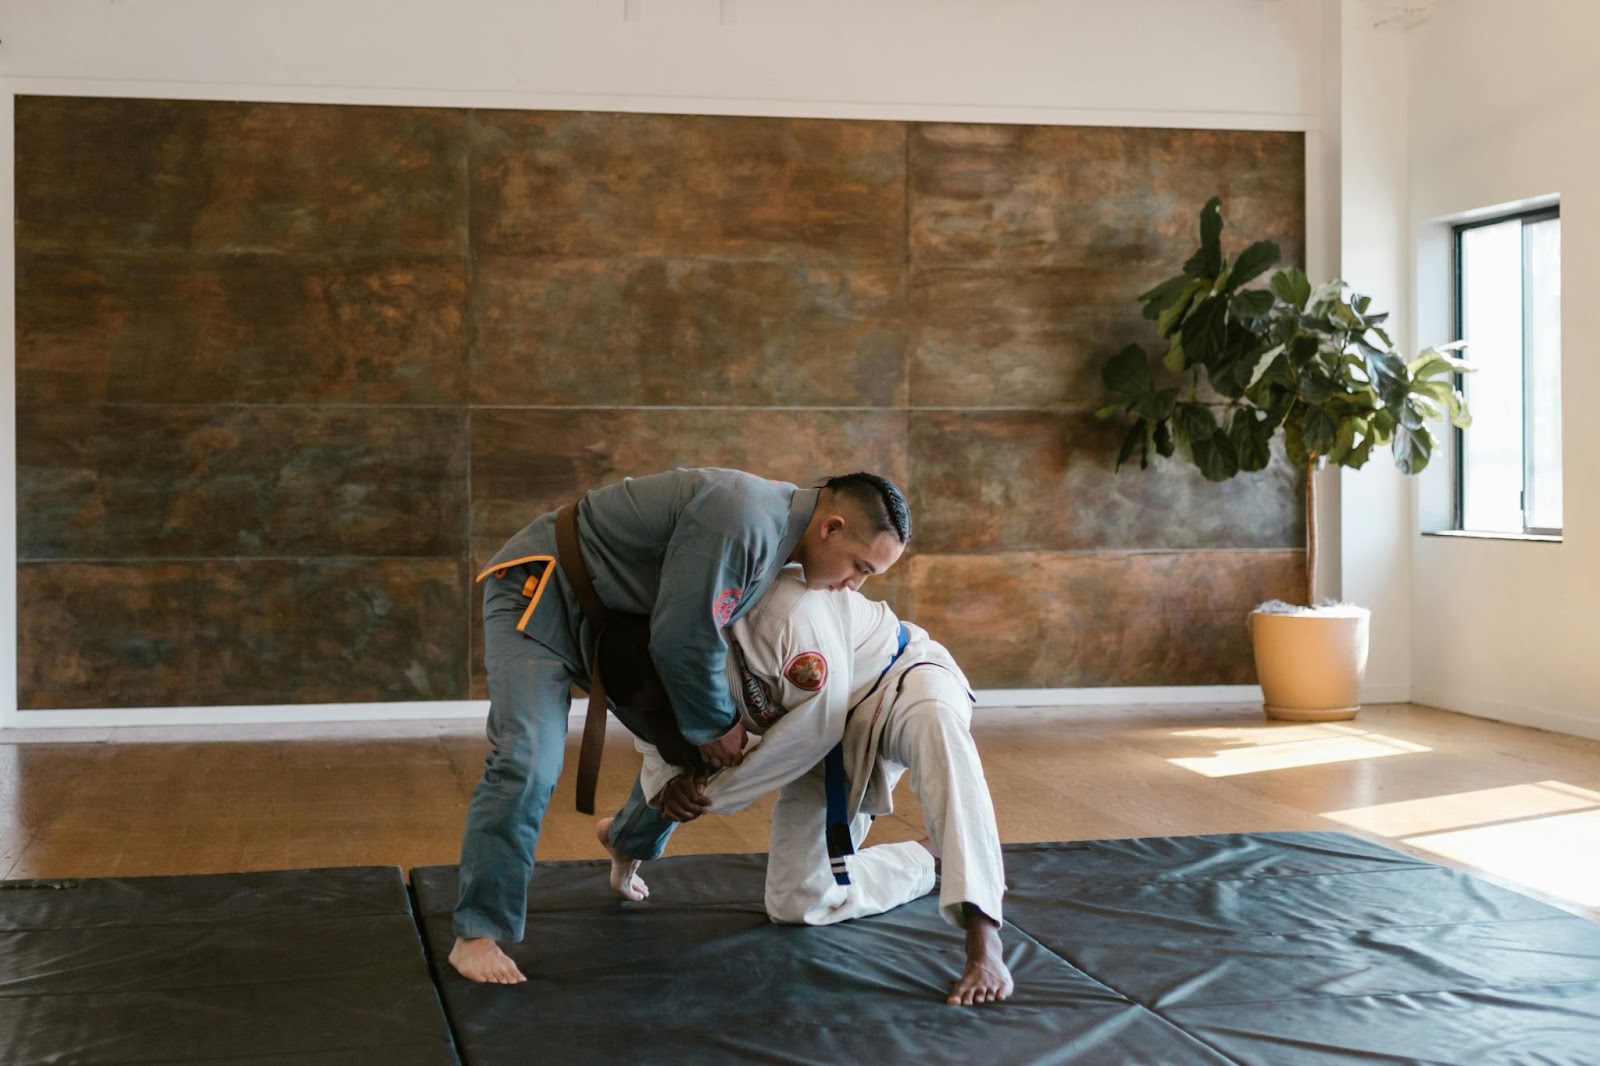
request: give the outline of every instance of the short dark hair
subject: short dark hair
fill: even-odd
[[[911,521],[908,504],[901,490],[892,482],[880,476],[865,472],[857,472],[828,478],[820,486],[856,503],[872,524],[872,537],[892,532],[902,545],[907,544],[911,536]]]

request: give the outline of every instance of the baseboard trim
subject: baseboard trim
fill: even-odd
[[[300,704],[44,710],[12,710],[0,717],[0,730],[18,729],[137,726],[165,726],[398,721],[486,717],[489,701],[460,700],[456,701],[418,701],[350,704]]]
[[[341,704],[306,704],[37,710],[10,710],[0,716],[0,735],[9,730],[146,727],[311,724],[346,722],[409,722],[448,719],[484,719],[488,709],[488,700],[458,700]],[[1164,705],[1259,703],[1262,699],[1259,686],[1154,686],[1138,687],[1018,689],[986,689],[975,692],[979,707],[1072,707],[1118,705]],[[572,716],[581,717],[586,711],[587,701],[580,698],[573,701]]]
[[[1411,702],[1467,715],[1600,741],[1600,717],[1587,716],[1549,709],[1449,693],[1441,690],[1413,687]]]
[[[1259,686],[1220,686],[1171,686],[1016,689],[988,689],[974,691],[978,707],[1070,707],[1120,705],[1171,705],[1261,703],[1262,695]]]

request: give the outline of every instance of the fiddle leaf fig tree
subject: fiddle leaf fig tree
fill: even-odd
[[[1409,362],[1397,353],[1382,325],[1388,316],[1370,311],[1370,299],[1336,279],[1313,288],[1302,271],[1288,266],[1259,281],[1280,262],[1280,249],[1272,241],[1256,241],[1230,261],[1223,253],[1221,200],[1213,197],[1199,214],[1200,246],[1179,273],[1138,298],[1167,346],[1158,361],[1133,344],[1105,363],[1101,375],[1112,400],[1098,413],[1132,420],[1117,458],[1117,469],[1135,459],[1147,469],[1152,454],[1190,460],[1207,480],[1219,481],[1268,467],[1274,438],[1281,433],[1287,458],[1305,471],[1307,562],[1306,606],[1317,605],[1316,471],[1324,462],[1360,469],[1378,446],[1389,445],[1397,468],[1408,476],[1422,471],[1438,446],[1429,424],[1444,418],[1457,427],[1469,426],[1470,416],[1454,377],[1470,369],[1453,355],[1461,343],[1426,349]]]

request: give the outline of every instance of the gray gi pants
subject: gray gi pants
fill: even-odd
[[[492,747],[470,801],[461,851],[459,899],[452,918],[455,935],[466,938],[489,937],[508,942],[520,941],[524,933],[528,887],[540,827],[562,767],[572,683],[588,684],[581,648],[585,625],[567,581],[557,568],[523,631],[516,630],[530,600],[523,592],[530,568],[518,565],[484,578],[483,611],[486,667],[490,702],[487,730]],[[555,555],[553,516],[544,516],[516,537],[528,554]]]

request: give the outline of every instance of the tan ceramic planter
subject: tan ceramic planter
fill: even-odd
[[[1329,616],[1254,613],[1250,616],[1256,666],[1269,719],[1318,722],[1354,719],[1358,711],[1360,687],[1367,661],[1370,612],[1362,608],[1357,615]]]

